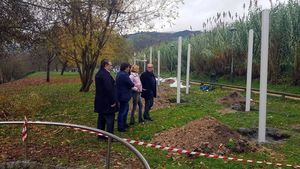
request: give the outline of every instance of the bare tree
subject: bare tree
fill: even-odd
[[[44,28],[49,28],[49,24],[58,24],[61,29],[60,31],[61,35],[60,36],[62,43],[61,48],[63,53],[69,56],[76,64],[80,77],[82,85],[79,91],[88,92],[90,87],[97,62],[102,54],[103,49],[113,31],[122,33],[127,32],[130,30],[137,30],[140,26],[150,28],[154,25],[151,21],[158,18],[162,19],[165,18],[169,21],[173,19],[177,16],[176,6],[183,0],[150,0],[146,1],[134,0],[65,0],[61,1],[53,0],[49,0],[38,3],[32,0],[32,3],[35,8],[36,13],[39,9],[43,15],[37,15],[42,18],[48,18],[42,20]]]
[[[17,79],[24,75],[26,72],[21,71],[31,70],[26,67],[28,66],[27,62],[30,58],[23,56],[19,56],[18,53],[26,53],[26,50],[30,44],[32,32],[32,24],[35,20],[27,5],[22,4],[20,0],[2,0],[0,3],[0,79],[0,83],[8,82],[12,80]],[[18,61],[23,61],[24,64],[19,63]],[[25,65],[26,69],[22,69]]]

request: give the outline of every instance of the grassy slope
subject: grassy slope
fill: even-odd
[[[198,87],[194,86],[192,94],[188,96],[182,96],[189,102],[167,109],[158,110],[152,113],[155,120],[154,122],[138,125],[131,129],[131,132],[121,133],[116,132],[115,134],[121,137],[127,137],[138,140],[150,141],[154,134],[173,127],[180,127],[192,120],[198,119],[205,116],[212,116],[233,128],[246,127],[256,127],[258,123],[258,112],[254,111],[250,113],[240,113],[221,115],[216,111],[223,107],[215,101],[216,99],[226,95],[229,91],[216,90],[208,93],[197,91]],[[54,84],[50,85],[44,85],[27,87],[17,93],[23,97],[27,97],[29,93],[33,92],[44,98],[49,103],[42,110],[29,118],[36,120],[66,122],[85,125],[95,127],[97,117],[93,110],[93,98],[94,88],[88,93],[82,93],[78,92],[80,84]],[[265,145],[269,148],[273,149],[276,153],[253,153],[241,154],[237,156],[252,159],[274,161],[281,161],[291,163],[299,163],[300,159],[300,133],[293,131],[289,126],[293,124],[300,124],[300,105],[298,101],[283,100],[279,98],[268,97],[268,105],[267,126],[284,129],[292,135],[291,139],[281,144],[273,145]],[[186,157],[178,157],[176,156],[170,157],[164,152],[148,148],[138,147],[138,148],[149,162],[152,168],[173,168],[177,169],[196,168],[266,168],[266,166],[257,166],[242,164],[234,162],[225,163],[221,160],[203,159],[205,158],[190,159]],[[76,134],[69,131],[65,131],[61,134],[55,135],[55,139],[47,140],[47,138],[41,138],[38,142],[48,141],[53,145],[57,145],[66,140],[72,140],[69,145],[75,147],[79,147],[83,150],[86,149],[97,152],[101,148],[105,147],[105,145],[96,145],[97,141],[94,137],[87,137],[83,134]],[[123,147],[116,144],[114,150],[129,155],[130,153],[126,152]],[[0,94],[9,96],[9,92],[2,90],[0,85]],[[0,135],[7,137],[7,132],[2,130]],[[39,73],[30,76],[39,76],[44,75],[44,73]],[[61,163],[67,163],[67,160],[61,159]],[[77,76],[71,73],[65,76]],[[254,94],[254,99],[257,100],[258,96]],[[16,134],[20,131],[19,130],[11,134]],[[21,115],[18,119],[22,119]],[[79,163],[84,163],[84,159],[83,161]]]

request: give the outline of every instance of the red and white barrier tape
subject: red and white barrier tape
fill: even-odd
[[[225,161],[227,160],[229,161],[233,161],[245,163],[271,165],[278,167],[283,167],[300,168],[300,165],[296,165],[286,164],[274,162],[260,161],[243,159],[235,157],[219,156],[221,155],[203,153],[199,152],[190,151],[177,148],[164,146],[148,143],[134,140],[122,138],[125,141],[131,144],[133,144],[147,147],[151,147],[153,148],[171,152],[188,155],[192,155],[196,156],[209,158],[216,159],[221,159]],[[95,134],[99,136],[103,136],[103,134],[87,130],[78,128],[74,128],[68,127],[70,128],[79,131],[86,132],[91,134]]]
[[[24,118],[24,122],[21,134],[22,138],[22,140],[24,143],[27,138],[27,131],[28,121],[26,115]]]
[[[248,160],[235,157],[219,156],[221,155],[203,153],[199,152],[190,151],[176,148],[172,147],[169,147],[158,145],[142,142],[128,139],[127,139],[122,139],[132,144],[141,145],[148,147],[150,147],[167,151],[174,152],[181,154],[198,156],[203,157],[217,159],[221,159],[225,160],[241,162],[245,163],[260,164],[273,165],[279,167],[287,167],[300,168],[300,165],[296,165],[286,164],[274,162],[260,161],[252,160]]]

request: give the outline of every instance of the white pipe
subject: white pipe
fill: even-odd
[[[136,64],[136,53],[134,51],[134,55],[133,60],[135,66]]]
[[[261,65],[260,72],[261,70],[260,77],[260,94],[259,115],[259,127],[258,138],[258,142],[264,142],[266,141],[265,136],[266,138],[266,114],[267,94],[267,87],[268,67],[268,57],[269,37],[269,16],[270,10],[264,10],[262,13],[262,23],[261,44]]]
[[[158,65],[158,69],[157,67],[158,71],[158,85],[160,85],[160,50],[158,50],[158,61],[157,59]]]
[[[146,62],[144,62],[144,73],[146,70]],[[146,60],[146,55],[144,53],[144,60]]]
[[[191,44],[188,44],[187,60],[187,65],[186,80],[186,94],[189,94],[189,87],[190,83],[189,85],[190,75],[190,64],[191,50]]]
[[[181,62],[182,46],[182,38],[181,35],[178,39],[178,57],[177,72],[177,103],[180,103],[180,94],[181,84],[180,86],[181,82]]]
[[[246,104],[245,111],[248,112],[250,111],[251,101],[251,91],[252,75],[252,68],[253,48],[253,29],[252,29],[250,30],[249,31],[248,48],[248,56],[247,73],[247,79],[246,96]]]
[[[150,59],[149,63],[152,64],[152,57],[153,49],[154,48],[150,47]]]

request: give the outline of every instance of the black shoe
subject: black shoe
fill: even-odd
[[[144,118],[144,120],[153,121],[153,119],[149,117],[150,118]]]
[[[108,138],[104,136],[98,136],[98,140],[101,141],[107,141]]]
[[[126,130],[124,129],[118,129],[119,132],[126,132]]]
[[[134,122],[130,122],[130,125],[134,125],[136,123]]]
[[[130,127],[127,123],[125,126],[125,128],[129,128]]]
[[[107,142],[108,140],[108,138],[103,136],[99,136],[98,139],[99,141],[103,142]],[[111,142],[119,142],[117,140],[113,139],[111,139]]]
[[[144,123],[146,121],[144,120],[139,120],[139,123]]]

